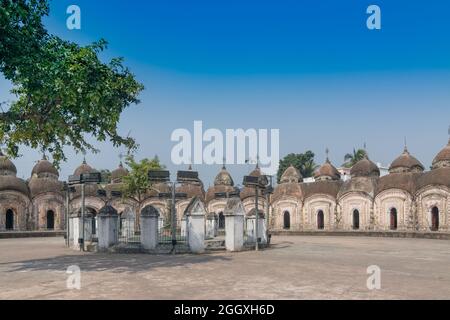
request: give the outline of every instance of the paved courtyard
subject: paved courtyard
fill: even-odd
[[[0,240],[0,299],[237,299],[403,299],[407,298],[420,299],[450,298],[450,241],[441,240],[376,238],[354,237],[280,236],[274,238],[271,248],[258,252],[227,253],[223,252],[203,255],[174,255],[102,254],[82,253],[65,248],[63,238],[8,239]],[[66,290],[66,269],[72,265],[78,265],[81,269],[81,289]],[[366,285],[367,275],[366,270],[369,265],[378,265],[381,269],[381,290],[368,290]]]

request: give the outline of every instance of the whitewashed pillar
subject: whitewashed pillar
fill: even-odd
[[[71,247],[77,250],[81,249],[80,248],[80,244],[79,242],[81,238],[81,217],[80,213],[76,212],[78,213],[72,213],[70,216],[70,231],[69,229],[70,234],[69,237],[72,241],[70,244]]]
[[[110,247],[118,243],[118,215],[117,210],[111,206],[107,205],[100,209],[98,216],[98,229],[97,233],[98,237],[98,249],[101,251],[107,250]]]
[[[156,248],[158,244],[159,222],[159,217],[160,215],[158,211],[154,206],[148,205],[142,209],[140,216],[141,230],[141,244],[145,250],[152,250]]]
[[[266,244],[268,243],[267,236],[267,225],[266,220],[263,214],[261,214],[258,220],[258,236],[260,239],[260,243],[262,244]]]
[[[227,250],[232,251],[238,251],[242,250],[244,243],[244,209],[242,203],[239,198],[230,198],[227,203],[226,209],[224,213],[225,219],[225,245]]]
[[[188,238],[189,247],[192,253],[200,253],[204,252],[205,248],[205,213],[200,211],[193,211],[187,214]]]

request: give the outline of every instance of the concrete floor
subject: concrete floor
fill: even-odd
[[[182,255],[104,254],[82,253],[65,248],[63,238],[0,239],[0,299],[407,299],[450,299],[450,241],[440,240],[349,237],[279,236],[273,238],[271,248],[259,252],[221,253],[198,255]],[[81,290],[66,289],[66,269],[73,264],[81,268]],[[366,284],[368,276],[366,268],[371,265],[378,265],[381,269],[381,290],[368,290]]]

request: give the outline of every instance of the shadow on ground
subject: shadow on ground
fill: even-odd
[[[59,256],[50,258],[29,260],[5,263],[0,263],[0,268],[4,269],[3,272],[45,271],[64,270],[70,265],[78,265],[82,271],[107,271],[127,273],[132,273],[144,271],[148,271],[154,268],[164,267],[164,268],[187,267],[194,265],[211,262],[225,262],[230,261],[233,257],[209,254],[205,255],[160,255],[138,254],[86,254],[84,255],[73,255]]]

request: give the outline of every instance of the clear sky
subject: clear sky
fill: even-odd
[[[229,0],[225,1],[197,0],[123,1],[53,0],[49,17],[44,20],[49,32],[84,45],[104,37],[110,44],[104,59],[123,55],[126,63],[146,88],[141,95],[141,104],[129,108],[121,117],[120,130],[124,135],[130,131],[141,145],[137,158],[158,155],[171,171],[179,168],[171,164],[170,153],[174,143],[170,141],[170,133],[177,128],[193,129],[193,120],[202,120],[206,128],[279,128],[281,156],[291,152],[315,151],[318,164],[324,161],[326,147],[330,148],[330,158],[335,165],[342,165],[344,154],[366,143],[370,158],[387,166],[402,150],[405,135],[411,152],[428,167],[434,156],[447,142],[447,129],[450,124],[450,1],[401,1],[327,0],[313,1],[287,0],[257,1]],[[87,156],[88,162],[98,169],[117,167],[121,150],[114,149],[108,144],[100,144],[101,154]],[[22,149],[23,157],[15,160],[21,177],[29,177],[34,161],[40,157],[36,151]],[[366,9],[372,3],[381,7],[382,30],[369,31],[366,26]],[[66,25],[66,7],[75,3],[81,8],[82,30],[67,30]],[[62,164],[61,176],[65,179],[81,162],[83,157],[68,150],[69,162]],[[207,187],[220,166],[196,166]],[[253,164],[228,167],[236,182],[240,182],[242,175],[250,170]],[[6,99],[8,83],[0,79],[0,100]]]

